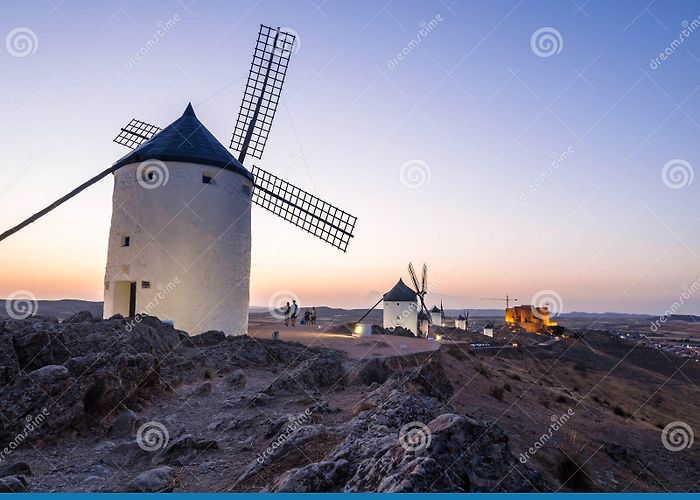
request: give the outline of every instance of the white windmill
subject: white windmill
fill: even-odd
[[[1,235],[0,241],[23,228],[109,174],[114,173],[113,208],[104,285],[104,317],[119,313],[125,316],[147,313],[173,322],[174,326],[194,334],[215,329],[230,334],[241,334],[247,331],[251,253],[251,203],[256,204],[346,252],[357,218],[256,166],[249,170],[243,165],[246,155],[261,159],[279,100],[295,38],[291,33],[261,25],[243,98],[230,146],[239,152],[237,159],[201,124],[190,104],[182,116],[164,129],[135,119],[122,129],[114,141],[133,150],[113,165],[36,214]]]

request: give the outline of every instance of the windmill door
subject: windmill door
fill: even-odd
[[[136,315],[136,282],[131,282],[129,290],[129,311],[128,316],[132,318]]]

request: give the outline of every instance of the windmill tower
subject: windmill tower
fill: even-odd
[[[467,318],[463,315],[461,313],[455,321],[455,328],[463,330],[467,330]]]
[[[429,334],[430,316],[422,310],[418,314],[418,331],[420,332],[420,336],[424,337],[428,337]]]
[[[171,320],[177,328],[194,334],[209,330],[219,330],[228,333],[245,333],[247,329],[251,252],[251,201],[254,177],[204,126],[196,117],[192,106],[188,105],[183,115],[162,131],[115,163],[113,203],[104,286],[104,318],[119,314],[126,317],[141,313],[153,314],[164,320]]]
[[[411,331],[417,336],[418,334],[418,315],[417,296],[416,292],[405,284],[401,278],[383,297],[383,328],[390,328],[402,327]]]
[[[441,309],[436,306],[434,306],[430,311],[431,322],[435,325],[440,326],[442,326],[442,313]]]
[[[341,250],[346,251],[356,223],[355,217],[255,165],[250,170],[244,166],[246,156],[261,158],[278,104],[295,38],[291,33],[261,25],[230,148],[239,152],[237,159],[205,128],[189,104],[182,116],[164,129],[135,119],[122,129],[114,141],[133,150],[114,164],[16,226],[0,235],[0,241],[25,227],[109,174],[114,174],[113,208],[104,285],[105,317],[118,313],[128,317],[146,313],[173,322],[175,327],[195,334],[214,329],[230,334],[244,334],[247,330],[251,252],[250,204],[256,204]]]

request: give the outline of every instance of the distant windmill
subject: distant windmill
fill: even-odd
[[[430,317],[424,298],[427,293],[427,268],[426,264],[423,264],[420,286],[418,280],[413,264],[409,262],[408,270],[416,291],[416,293],[419,299],[421,311],[422,311]]]
[[[104,317],[119,313],[127,317],[146,312],[174,322],[175,326],[192,334],[210,330],[242,335],[247,329],[251,251],[250,205],[256,204],[345,252],[357,222],[355,217],[255,165],[250,171],[243,165],[247,156],[261,158],[275,114],[295,40],[292,33],[262,25],[259,31],[248,78],[230,146],[239,153],[237,159],[205,128],[189,105],[182,116],[164,129],[135,119],[121,129],[114,141],[133,150],[113,165],[26,220],[0,235],[0,241],[25,227],[109,174],[114,173],[113,208],[104,289]],[[166,290],[167,300],[158,298]]]
[[[420,286],[412,263],[409,263],[408,268],[415,290],[404,283],[402,278],[372,306],[357,322],[359,324],[383,301],[383,327],[390,329],[400,327],[410,330],[417,336],[421,330],[421,321],[429,322],[429,314],[425,305],[424,297],[427,292],[427,266],[423,264],[422,277]],[[427,326],[422,333],[427,335]]]

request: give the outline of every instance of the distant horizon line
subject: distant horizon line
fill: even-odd
[[[611,311],[601,312],[593,311],[573,310],[575,311],[561,312],[555,316],[582,314],[605,316],[603,315],[617,315],[640,316],[659,317],[659,314],[649,313]],[[43,299],[37,298],[36,301],[51,302],[72,301],[85,302],[97,304],[103,304],[103,301],[75,298],[49,299]],[[310,305],[308,306],[300,305],[299,308],[307,308],[312,307],[334,309],[338,309],[347,311],[354,310],[369,310],[368,308],[362,307],[353,307],[349,308],[323,305]],[[505,311],[505,309],[493,308],[476,308],[468,309],[467,307],[466,311]],[[269,310],[269,306],[249,305],[249,310],[255,309],[264,310]],[[674,313],[675,316],[700,316],[700,313]],[[448,308],[444,309],[456,311],[463,310],[466,308]],[[1,298],[0,301],[6,302],[8,298]],[[381,310],[378,306],[376,309]]]

